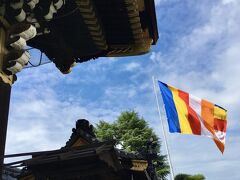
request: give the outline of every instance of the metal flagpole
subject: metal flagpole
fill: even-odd
[[[160,109],[159,102],[158,98],[157,93],[155,82],[155,80],[154,76],[152,76],[154,91],[156,99],[157,107],[158,108],[159,120],[160,120],[163,133],[164,139],[164,143],[166,148],[168,160],[169,161],[170,171],[171,179],[174,180],[174,173],[172,164],[170,155],[169,151],[168,144],[166,136],[166,134],[164,126],[162,119],[161,113]]]

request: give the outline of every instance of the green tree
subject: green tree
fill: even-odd
[[[179,174],[175,176],[174,180],[205,180],[205,177],[204,176],[200,174],[194,175],[183,174]]]
[[[123,150],[133,153],[146,154],[147,152],[147,141],[152,138],[154,145],[155,143],[154,151],[157,153],[156,162],[158,161],[160,165],[157,169],[157,173],[159,178],[164,180],[169,173],[169,167],[166,161],[166,156],[160,154],[160,143],[159,139],[155,133],[154,133],[153,129],[149,127],[147,123],[144,119],[139,117],[138,113],[134,111],[126,111],[122,112],[115,122],[111,123],[113,124],[103,121],[100,121],[95,130],[97,137],[101,140],[116,140],[117,144],[121,146]]]

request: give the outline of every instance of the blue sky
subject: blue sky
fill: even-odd
[[[69,75],[62,75],[52,63],[36,68],[26,69],[18,74],[18,80],[13,86],[6,149],[6,154],[55,149],[64,146],[69,137],[77,119],[82,118],[88,119],[92,124],[96,124],[99,120],[114,121],[123,110],[135,110],[147,120],[149,124],[161,138],[163,137],[159,120],[152,82],[152,75],[164,82],[225,107],[228,111],[228,128],[225,153],[222,155],[211,139],[197,136],[173,134],[167,133],[167,136],[175,174],[180,173],[187,173],[191,174],[202,173],[210,180],[224,180],[229,179],[236,180],[240,179],[238,171],[240,167],[240,120],[240,91],[239,72],[240,62],[240,20],[239,16],[240,4],[239,0],[155,0],[159,32],[160,37],[157,45],[153,47],[149,53],[143,56],[123,58],[101,58],[77,65]],[[39,58],[37,53],[32,53],[33,61]],[[161,151],[165,154],[165,148],[163,144]],[[164,121],[165,127],[167,127],[166,121]]]

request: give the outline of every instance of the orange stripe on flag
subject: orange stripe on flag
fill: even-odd
[[[214,138],[215,139],[213,139],[215,143],[219,149],[223,154],[225,147],[225,146],[222,142]]]
[[[196,112],[189,106],[189,94],[183,91],[179,90],[178,89],[179,93],[179,96],[186,104],[188,112],[188,120],[192,130],[192,133],[197,135],[201,135],[201,125]]]
[[[214,134],[214,129],[213,131],[214,123],[214,104],[211,103],[203,99],[202,98],[201,105],[201,115],[204,122],[205,127],[212,133]]]

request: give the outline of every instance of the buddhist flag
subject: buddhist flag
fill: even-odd
[[[181,90],[175,88],[162,82],[158,81],[164,104],[168,122],[169,130],[172,133],[192,134],[206,136],[212,138],[221,152],[224,153],[224,148],[226,132],[227,122],[227,111],[223,108],[217,105],[200,98],[194,96]]]

